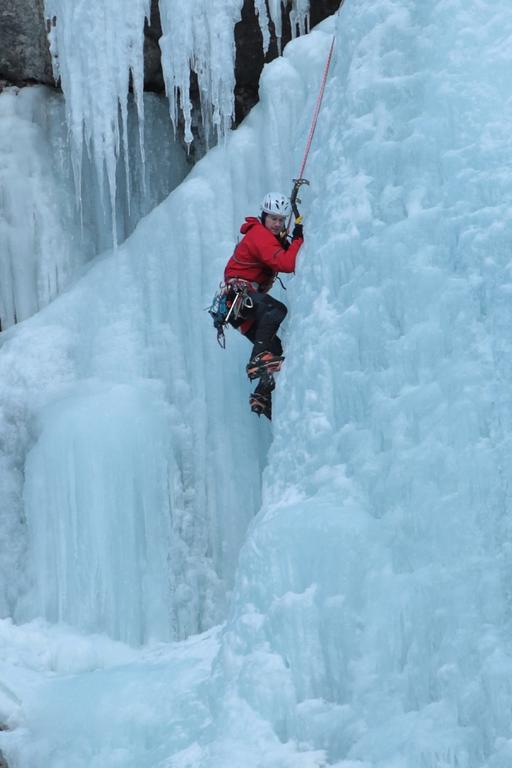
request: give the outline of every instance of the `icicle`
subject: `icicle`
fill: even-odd
[[[160,0],[160,11],[163,33],[160,43],[162,54],[162,65],[170,107],[171,118],[176,129],[180,107],[185,121],[185,140],[189,145],[192,141],[192,107],[190,99],[190,70],[197,74],[205,130],[210,119],[219,137],[229,129],[234,111],[234,70],[235,60],[234,25],[240,19],[242,0],[192,0],[185,6],[181,0]]]
[[[292,7],[289,15],[290,19],[292,38],[296,38],[297,32],[301,35],[308,31],[309,25],[309,20],[310,0],[292,0]],[[274,26],[279,55],[281,55],[282,45],[282,14],[287,4],[287,0],[268,0],[269,13]],[[254,0],[256,9],[258,14],[260,13],[260,7],[265,5],[264,0]],[[262,22],[260,20],[264,38],[264,48],[265,54],[269,46],[265,47],[265,41],[266,37]]]
[[[270,13],[270,17],[274,25],[275,33],[277,39],[277,43],[279,55],[281,55],[282,22],[282,0],[268,0],[269,11]]]
[[[112,0],[106,5],[103,0],[45,0],[45,13],[50,22],[49,38],[55,78],[60,79],[66,99],[68,124],[72,141],[77,201],[81,199],[83,151],[88,153],[95,167],[101,191],[109,200],[114,244],[117,239],[116,210],[116,168],[123,152],[129,206],[130,193],[127,96],[131,78],[138,117],[140,153],[144,170],[144,112],[143,108],[144,68],[144,21],[150,18],[151,0],[133,0],[128,5],[121,0]],[[235,58],[234,28],[241,15],[243,0],[190,0],[186,4],[179,0],[159,0],[163,34],[161,39],[162,63],[172,122],[176,131],[180,112],[183,117],[185,142],[192,143],[192,105],[190,95],[190,72],[196,73],[200,97],[203,128],[207,144],[212,126],[218,140],[229,130],[234,112]],[[291,15],[293,32],[304,32],[309,0],[294,0]],[[263,36],[263,48],[266,53],[270,42],[269,21],[265,0],[253,0]],[[269,9],[281,50],[283,0],[269,0]]]
[[[253,0],[263,37],[263,50],[265,55],[267,54],[270,42],[270,37],[269,22],[272,21],[274,25],[274,29],[277,41],[278,52],[281,56],[282,42],[282,13],[290,0],[268,0],[268,7],[270,14],[270,20],[267,10],[267,0]],[[291,29],[291,34],[293,39],[297,36],[297,32],[301,35],[309,32],[309,22],[310,0],[291,0],[292,7],[289,14]]]
[[[160,0],[160,11],[163,33],[160,43],[162,54],[162,64],[173,124],[176,130],[180,109],[183,116],[185,125],[185,140],[189,145],[192,141],[192,105],[190,99],[190,70],[197,74],[203,125],[207,137],[211,120],[219,138],[229,129],[234,111],[234,71],[235,61],[234,26],[240,19],[242,0],[192,0],[185,6],[181,0]],[[298,26],[300,34],[304,32],[309,8],[309,0],[294,0],[291,15],[294,35]],[[267,53],[270,42],[269,21],[265,0],[253,0],[263,37],[263,51]],[[270,17],[273,21],[280,51],[282,32],[282,0],[269,0]]]
[[[144,82],[143,78],[144,64],[143,60],[135,67],[131,67],[134,99],[136,107],[137,120],[138,124],[139,147],[141,160],[141,177],[143,194],[145,195],[147,191],[146,184],[146,166],[145,137],[144,128],[145,124],[144,101]],[[135,72],[139,73],[138,77],[135,76]],[[127,151],[127,156],[130,154]]]
[[[269,19],[267,11],[266,0],[254,0],[255,8],[263,38],[263,49],[265,56],[267,53],[269,48],[270,42]]]
[[[60,80],[66,99],[68,123],[72,140],[74,156],[73,166],[80,182],[82,157],[85,144],[92,155],[100,182],[105,172],[112,211],[112,223],[114,243],[116,239],[115,205],[116,193],[116,168],[121,146],[120,137],[119,112],[121,112],[124,150],[126,154],[126,101],[131,74],[140,120],[143,126],[143,102],[140,96],[143,89],[143,58],[144,22],[150,13],[150,0],[133,0],[128,4],[118,0],[112,0],[106,7],[102,0],[77,0],[73,3],[63,0],[45,0],[45,13],[51,24],[49,36],[55,78]]]
[[[71,275],[87,258],[89,251],[87,244],[80,240],[78,227],[74,224],[73,189],[61,160],[64,135],[64,110],[61,98],[42,87],[6,90],[0,95],[0,319],[3,329],[30,316],[54,299]],[[47,125],[54,144],[50,143],[43,125]]]
[[[293,0],[293,5],[289,15],[290,19],[292,38],[295,38],[297,34],[302,35],[309,32],[310,22],[310,0]]]

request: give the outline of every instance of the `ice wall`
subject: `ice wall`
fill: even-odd
[[[79,282],[42,312],[4,335],[0,357],[1,405],[3,431],[1,488],[10,490],[3,512],[3,529],[16,546],[1,550],[4,610],[20,620],[40,615],[133,642],[186,636],[222,619],[239,552],[248,524],[261,504],[260,482],[269,438],[269,428],[250,413],[247,404],[250,388],[244,373],[250,345],[234,333],[229,336],[229,353],[217,347],[211,321],[204,309],[209,306],[245,215],[256,211],[267,188],[286,188],[294,174],[295,138],[308,132],[304,103],[313,99],[293,67],[284,59],[269,69],[263,108],[230,138],[229,145],[214,148],[169,198],[143,221],[120,249],[94,262]],[[287,82],[286,130],[283,126],[282,84]],[[147,596],[153,594],[163,608],[157,617]],[[313,62],[319,71],[322,54]]]
[[[213,6],[200,0],[185,4],[168,0],[161,2],[163,67],[170,102],[143,92],[143,30],[150,7],[148,0],[126,3],[72,3],[49,0],[45,4],[55,77],[62,85],[66,102],[46,88],[9,89],[0,97],[0,180],[5,191],[0,201],[0,329],[26,318],[53,299],[68,283],[79,267],[94,255],[125,239],[139,221],[182,180],[190,168],[168,122],[168,111],[176,128],[179,117],[178,102],[184,118],[186,141],[191,142],[190,71],[196,72],[200,89],[204,134],[224,135],[230,126],[234,107],[233,97],[235,52],[233,30],[240,16],[241,0],[222,1]],[[295,0],[291,7],[292,29],[303,32],[308,18],[308,0]],[[264,2],[256,2],[265,51],[269,43],[269,16]],[[270,16],[280,37],[281,1],[270,4]]]
[[[1,494],[1,609],[19,621],[42,614],[56,624],[0,622],[0,717],[14,729],[0,735],[1,746],[11,762],[24,766],[41,759],[49,766],[153,766],[185,748],[188,755],[200,757],[199,736],[210,724],[207,679],[216,649],[215,636],[137,652],[90,633],[96,629],[135,643],[186,635],[223,618],[239,551],[249,523],[261,504],[260,480],[270,436],[268,426],[248,412],[249,385],[243,373],[250,345],[229,332],[227,353],[218,348],[210,321],[205,312],[245,214],[254,212],[267,188],[286,188],[295,170],[296,141],[302,146],[315,93],[307,88],[292,63],[285,59],[268,68],[262,88],[262,104],[225,145],[210,152],[172,196],[148,217],[118,251],[95,262],[77,284],[39,315],[3,335],[0,354]],[[317,82],[323,62],[323,44],[308,62]],[[75,633],[59,626],[64,620],[79,628]],[[283,84],[288,94],[283,111]]]
[[[68,284],[86,262],[99,252],[112,247],[112,211],[102,198],[101,182],[90,159],[84,155],[82,166],[82,185],[80,199],[76,198],[72,170],[72,156],[62,95],[43,87],[7,88],[0,96],[0,183],[2,190],[0,201],[0,327],[4,329],[30,316],[53,300]],[[175,142],[168,118],[167,100],[146,93],[144,100],[148,119],[144,127],[144,136],[147,149],[142,158],[139,147],[139,125],[132,99],[128,104],[127,140],[130,159],[128,178],[124,162],[117,162],[115,207],[118,239],[122,241],[132,232],[138,221],[156,205],[184,178],[189,168],[183,148]]]
[[[282,62],[276,69],[264,117],[274,124],[264,135],[258,123],[238,135],[229,154],[222,150],[153,217],[147,218],[122,252],[104,258],[86,273],[77,287],[20,331],[4,336],[2,352],[2,486],[6,501],[2,511],[2,529],[11,546],[4,548],[2,613],[24,619],[41,614],[53,621],[66,621],[88,630],[101,630],[131,642],[183,636],[212,624],[222,616],[238,553],[248,522],[260,504],[260,474],[269,432],[248,418],[245,395],[238,398],[245,354],[241,339],[234,342],[239,358],[219,370],[219,358],[211,351],[212,334],[204,308],[208,306],[243,217],[255,209],[267,188],[287,185],[292,176],[293,124],[305,129],[301,116],[303,87]],[[122,109],[122,130],[106,140],[104,127],[86,127],[88,110],[102,122],[108,106],[119,102],[123,81],[118,68],[141,65],[131,48],[137,16],[119,16],[116,3],[91,18],[85,6],[67,6],[51,32],[67,102],[68,117],[81,159],[81,211],[86,229],[90,220],[109,222],[107,198],[101,196],[101,158],[83,155],[97,129],[106,142],[97,146],[116,155],[116,195],[122,178],[137,214],[143,214],[148,189],[133,176],[133,167],[150,168],[149,150],[126,170],[119,146],[137,146],[129,132],[142,126]],[[160,180],[166,178],[168,146],[159,132],[157,111],[144,126]],[[289,133],[282,133],[278,119],[283,79],[287,74]],[[116,23],[123,24],[115,57],[101,59]],[[97,84],[93,75],[102,60],[104,82]],[[156,601],[166,606],[162,620],[151,607]],[[96,27],[111,9],[113,14],[96,37]],[[80,26],[80,43],[73,45],[73,22]],[[266,154],[270,145],[278,152],[280,162]],[[108,491],[112,482],[119,491],[119,500]],[[128,403],[140,415],[130,419]],[[74,81],[67,93],[67,77]],[[85,144],[78,142],[84,128]]]
[[[510,768],[510,566],[510,342],[509,89],[511,18],[506,2],[385,0],[374,4],[353,0],[340,13],[336,57],[308,173],[314,185],[306,198],[306,244],[288,294],[287,361],[279,382],[263,502],[242,553],[232,608],[207,692],[202,674],[194,675],[197,653],[187,645],[178,668],[168,659],[182,710],[170,707],[167,687],[152,676],[147,700],[139,665],[83,678],[50,679],[30,696],[24,732],[1,737],[21,764],[43,754],[50,766],[114,766],[136,754],[138,768],[231,768],[234,764],[250,768],[417,768]],[[227,357],[211,343],[211,331],[184,320],[208,298],[240,219],[267,187],[282,187],[295,172],[330,37],[320,30],[288,47],[285,58],[267,69],[261,103],[225,147],[213,150],[172,197],[148,218],[116,256],[100,261],[73,290],[6,338],[1,353],[3,463],[2,489],[12,488],[3,523],[16,527],[21,508],[17,489],[27,446],[33,445],[27,467],[50,467],[70,496],[75,474],[55,458],[66,453],[62,425],[48,409],[57,408],[78,438],[115,423],[130,458],[136,445],[162,439],[169,419],[174,427],[172,456],[188,489],[189,517],[176,513],[184,554],[202,537],[189,528],[205,497],[213,563],[228,567],[223,540],[227,530],[241,542],[250,514],[242,522],[233,476],[245,493],[265,446],[254,447],[261,424],[247,414],[241,375],[245,351],[232,336]],[[120,424],[119,386],[131,399],[148,398],[149,413],[131,407],[131,424]],[[189,575],[215,572],[201,547],[188,559]],[[62,725],[54,740],[48,737],[48,712]],[[212,495],[220,488],[234,492],[231,502]],[[170,722],[166,730],[159,717],[161,700]],[[37,605],[34,587],[26,591],[28,607]],[[103,468],[90,466],[86,476],[102,478]],[[111,728],[97,713],[117,713]],[[125,692],[131,690],[145,706],[134,707]],[[134,463],[116,464],[125,479]],[[94,408],[79,414],[92,391]],[[31,572],[34,584],[41,584],[41,571]],[[106,423],[100,405],[110,401]],[[9,543],[23,545],[21,531]]]
[[[92,243],[81,236],[79,224],[76,219],[73,200],[54,167],[55,155],[49,151],[49,142],[43,126],[34,113],[46,109],[50,112],[57,102],[46,97],[48,90],[40,87],[21,90],[9,89],[0,95],[0,183],[2,191],[0,198],[0,328],[4,329],[15,322],[25,319],[50,302],[68,282],[71,274],[92,254]],[[59,130],[59,117],[53,121],[57,134]]]
[[[0,744],[10,760],[24,766],[41,759],[51,768],[124,765],[151,768],[158,764],[197,765],[204,758],[204,740],[211,736],[209,669],[217,650],[216,631],[181,643],[128,649],[91,634],[96,629],[135,643],[183,636],[222,618],[246,529],[261,504],[260,482],[270,435],[269,425],[250,414],[244,368],[251,345],[229,331],[227,352],[218,349],[210,320],[201,310],[208,305],[245,214],[256,211],[265,190],[287,187],[296,170],[296,157],[303,147],[331,34],[319,29],[290,48],[290,54],[267,68],[261,86],[261,103],[224,145],[211,151],[167,201],[145,219],[118,252],[98,260],[74,287],[34,318],[4,335],[0,356],[2,435],[0,490],[11,493],[3,510],[1,560],[4,606],[19,621],[43,614],[53,625],[36,620],[28,624],[0,620],[0,714],[14,729],[0,736]],[[59,625],[64,619],[79,629],[73,632]],[[315,86],[307,85],[306,70]]]
[[[242,400],[229,408],[242,374],[233,366],[209,382],[204,344],[215,345],[210,326],[201,310],[207,303],[202,279],[198,277],[201,250],[197,241],[184,244],[168,210],[160,209],[117,255],[99,262],[74,288],[29,322],[2,347],[2,409],[4,429],[2,489],[9,489],[11,495],[3,509],[4,531],[15,544],[2,550],[3,585],[12,593],[23,589],[14,611],[18,620],[40,615],[136,643],[153,638],[181,637],[220,620],[242,533],[260,501],[260,441]],[[232,454],[246,454],[247,460],[232,483]],[[187,202],[182,202],[176,219],[187,223]],[[12,561],[18,547],[28,548],[21,562]],[[191,307],[195,307],[197,320],[191,325]],[[239,426],[230,436],[229,424]],[[197,232],[193,214],[189,224]],[[211,270],[209,288],[215,284]]]
[[[315,197],[306,217],[306,245],[291,291],[286,367],[276,394],[274,438],[264,479],[264,504],[241,555],[233,612],[224,634],[212,694],[218,714],[217,740],[199,765],[384,767],[503,768],[510,765],[512,672],[510,640],[510,443],[511,425],[510,185],[510,94],[507,77],[511,62],[512,18],[507,2],[419,2],[404,0],[376,3],[353,0],[340,13],[335,65],[318,129],[317,148],[309,169]]]

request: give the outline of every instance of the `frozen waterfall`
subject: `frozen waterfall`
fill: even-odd
[[[50,302],[76,278],[84,264],[100,252],[112,247],[112,209],[105,197],[95,165],[85,152],[82,159],[80,192],[77,198],[73,169],[74,155],[65,118],[65,106],[62,96],[43,86],[7,88],[0,97],[0,329],[6,328],[29,317]],[[115,211],[117,238],[120,243],[132,232],[139,220],[160,202],[183,180],[189,169],[185,151],[174,139],[168,116],[168,102],[150,93],[143,96],[147,118],[143,126],[145,151],[142,158],[139,143],[139,124],[133,99],[129,99],[127,107],[127,143],[129,159],[128,170],[122,158],[115,161],[116,186]]]
[[[1,540],[0,715],[12,728],[0,734],[0,747],[15,768],[234,768],[509,768],[512,760],[510,610],[512,374],[509,187],[512,13],[506,0],[346,0],[339,15],[294,42],[263,73],[260,103],[118,247],[93,262],[70,289],[29,320],[0,336],[0,534]],[[226,353],[219,349],[205,309],[246,214],[253,213],[267,189],[287,189],[302,155],[321,74],[334,30],[337,48],[308,170],[311,186],[304,194],[305,240],[295,277],[287,282],[286,362],[278,383],[272,428],[248,414],[244,369],[250,345],[231,332]]]
[[[144,80],[144,23],[150,19],[151,0],[110,0],[107,6],[101,0],[73,3],[63,0],[44,0],[45,11],[50,27],[51,51],[55,78],[60,81],[66,100],[67,117],[72,139],[74,172],[78,192],[82,187],[82,158],[85,150],[91,154],[100,184],[100,193],[104,194],[103,179],[114,211],[116,198],[116,172],[118,159],[125,159],[128,177],[129,155],[122,149],[128,145],[128,92],[133,89],[140,132],[140,148],[144,152],[144,101],[142,97]],[[202,124],[208,139],[211,126],[215,129],[217,138],[224,136],[230,127],[234,112],[235,58],[234,27],[241,16],[242,0],[158,0],[163,34],[159,42],[162,53],[161,60],[172,122],[176,131],[180,114],[184,120],[184,137],[188,145],[192,142],[192,106],[190,96],[190,76],[193,71],[197,77],[201,103]],[[309,0],[291,0],[291,32],[304,31],[309,15]],[[253,0],[262,31],[265,51],[269,43],[269,17],[264,1]],[[272,0],[268,6],[277,37],[281,38],[282,0]],[[112,221],[114,241],[117,241],[117,223],[115,215]]]
[[[315,181],[315,196],[307,216],[307,247],[289,294],[291,316],[287,364],[276,397],[274,436],[265,473],[263,507],[241,555],[232,616],[223,634],[214,679],[220,683],[217,737],[201,765],[244,766],[442,767],[505,768],[512,760],[509,711],[512,691],[510,637],[510,517],[511,351],[509,161],[512,140],[507,128],[511,102],[506,72],[511,63],[512,15],[506,3],[423,3],[401,0],[380,3],[348,2],[339,18],[336,68],[329,84],[310,175]]]

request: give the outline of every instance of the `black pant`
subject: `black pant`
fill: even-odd
[[[244,309],[244,318],[255,320],[245,334],[249,340],[253,342],[253,350],[250,358],[263,351],[268,351],[276,355],[282,355],[283,350],[281,340],[276,334],[287,313],[287,309],[284,304],[268,294],[256,292],[251,292],[250,297],[253,303],[252,309]]]

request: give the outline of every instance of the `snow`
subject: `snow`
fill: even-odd
[[[510,640],[510,370],[510,93],[512,16],[505,0],[351,1],[337,17],[286,47],[285,55],[264,70],[260,103],[237,131],[208,153],[179,187],[139,225],[122,247],[97,259],[76,284],[35,316],[3,335],[0,357],[1,515],[2,613],[0,628],[0,709],[13,730],[0,733],[0,747],[14,766],[180,768],[417,768],[510,768],[512,671]],[[286,362],[275,393],[275,416],[271,427],[248,414],[244,366],[251,346],[229,332],[227,352],[220,350],[205,312],[241,224],[268,189],[287,189],[302,154],[333,29],[337,31],[336,52],[308,168],[311,185],[303,194],[306,238],[295,277],[287,281]]]
[[[15,688],[23,698],[23,708],[16,694],[0,692],[0,712],[11,729],[2,733],[2,746],[6,754],[16,754],[20,765],[29,765],[41,762],[63,768],[97,768],[106,764],[126,767],[160,764],[168,754],[178,751],[205,727],[209,714],[198,694],[205,686],[218,645],[218,632],[214,630],[179,644],[152,644],[139,651],[101,636],[83,636],[64,626],[52,626],[38,621],[18,627],[7,621],[0,621],[0,667],[2,680]],[[11,699],[8,717],[2,701],[2,694]],[[98,750],[98,737],[103,746]]]

